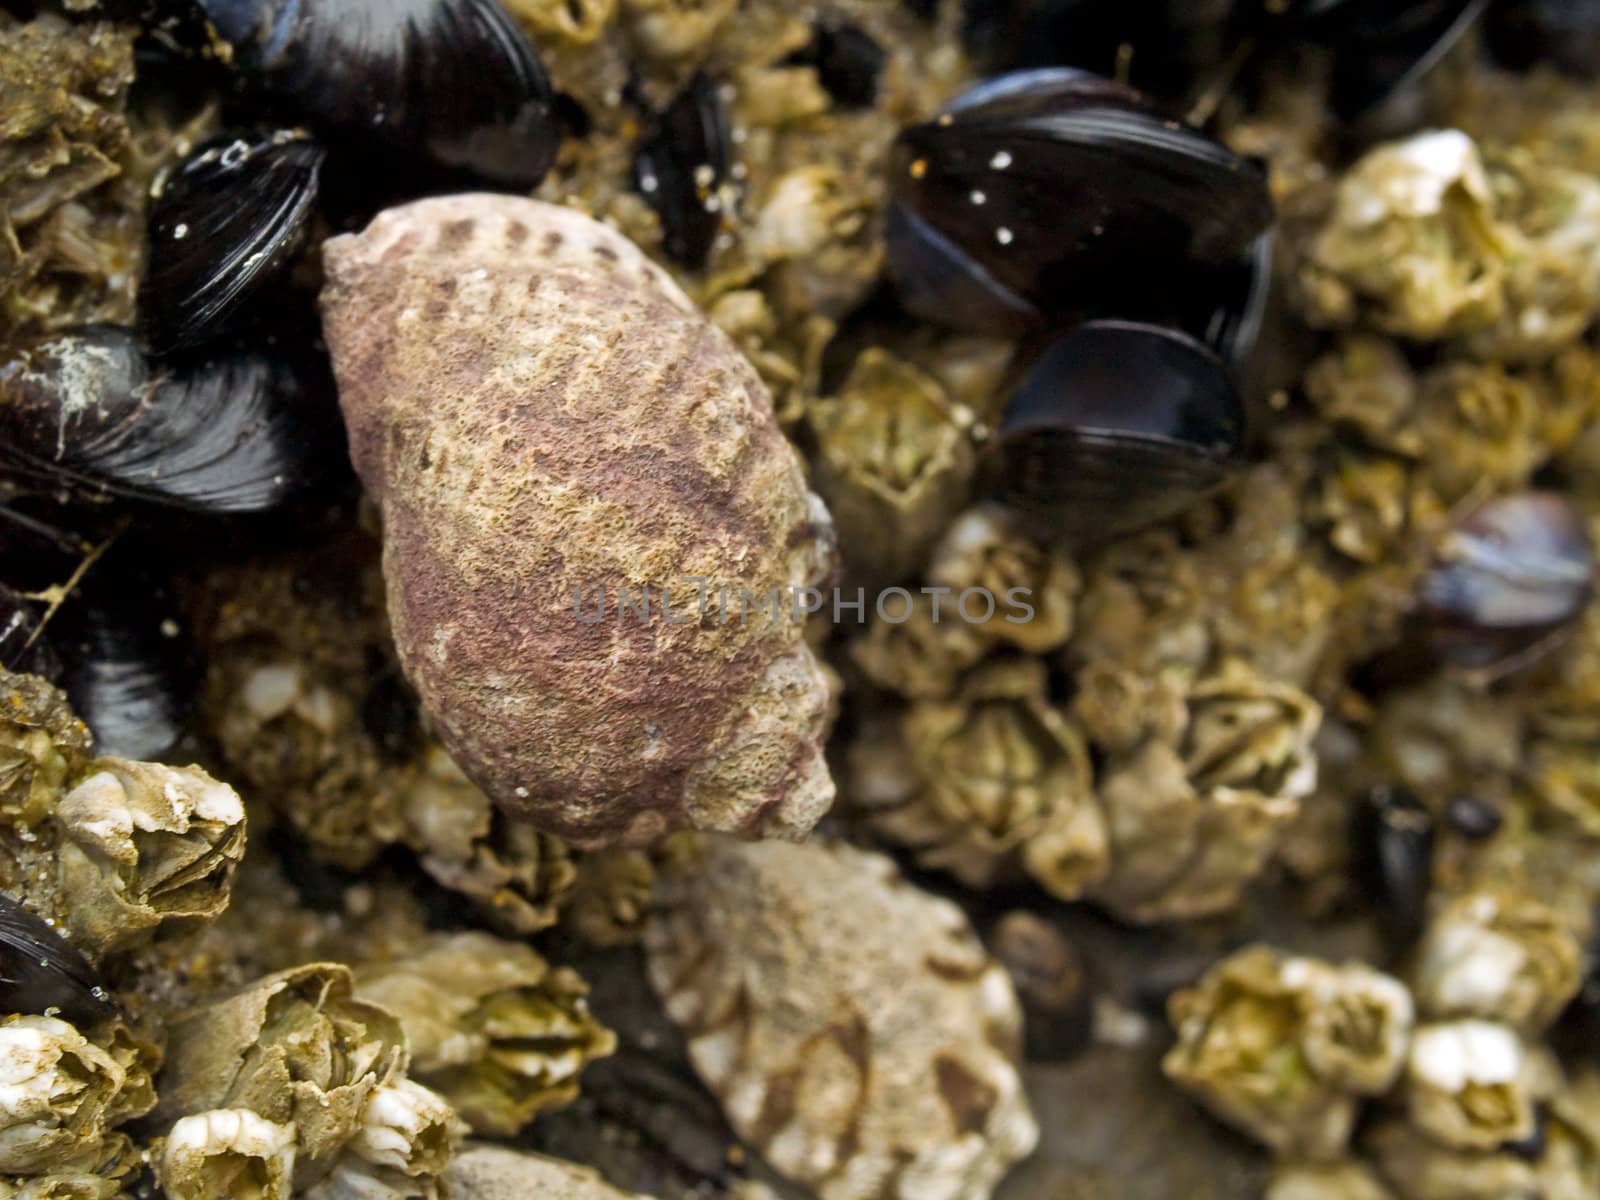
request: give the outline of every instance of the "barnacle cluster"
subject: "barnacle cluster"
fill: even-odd
[[[1600,514],[1600,15],[1556,0],[826,0],[298,0],[16,0],[0,9],[0,1199],[661,1200],[1577,1200],[1600,1195],[1600,598],[1594,585]]]

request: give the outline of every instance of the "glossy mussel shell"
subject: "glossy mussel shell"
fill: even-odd
[[[0,367],[0,472],[32,482],[37,489],[83,499],[125,498],[215,514],[267,511],[317,488],[342,448],[333,419],[327,366],[303,352],[304,347],[261,340],[258,348],[244,350],[219,346],[193,357],[153,362],[132,330],[103,324],[28,342]]]
[[[200,0],[204,11],[233,50],[235,63],[248,77],[324,137],[341,141],[349,151],[380,150],[509,186],[532,187],[552,164],[560,139],[552,88],[536,52],[513,20],[495,0]]]
[[[1421,585],[1416,625],[1435,654],[1446,663],[1469,670],[1493,669],[1554,647],[1557,635],[1580,617],[1593,592],[1596,561],[1580,510],[1559,493],[1534,491],[1494,498],[1469,512],[1446,534]]]
[[[1112,537],[1175,515],[1225,482],[1239,466],[1245,434],[1244,411],[1229,372],[1217,355],[1185,334],[1166,327],[1108,319],[1078,326],[1054,342],[1036,363],[1010,401],[987,454],[983,483],[990,494],[1026,517],[1042,533],[1078,544]]]
[[[1159,290],[1189,286],[1189,273],[1210,271],[1242,258],[1274,218],[1271,201],[1261,169],[1191,127],[1162,115],[1137,91],[1084,72],[1054,68],[1012,73],[980,85],[957,99],[932,121],[909,127],[897,139],[892,164],[895,208],[889,216],[888,260],[904,304],[920,317],[956,327],[1009,333],[1082,315],[1152,315],[1170,303]]]
[[[214,337],[244,306],[284,271],[303,244],[314,209],[324,151],[302,131],[286,130],[260,134],[248,131],[225,133],[202,144],[156,184],[150,204],[148,264],[139,295],[140,324],[152,350],[161,354]]]

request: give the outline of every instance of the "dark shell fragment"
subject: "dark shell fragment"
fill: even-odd
[[[43,1014],[54,1013],[79,1026],[90,1026],[115,1015],[118,1009],[88,959],[48,924],[8,896],[0,895],[0,1012]]]
[[[1351,821],[1352,850],[1357,874],[1380,927],[1394,950],[1399,951],[1415,943],[1426,925],[1428,895],[1431,891],[1435,841],[1435,822],[1430,812],[1413,791],[1403,785],[1378,785],[1356,800]]]
[[[232,49],[239,68],[319,132],[357,148],[379,148],[507,186],[533,187],[545,176],[559,148],[560,126],[553,116],[554,95],[541,61],[514,21],[495,0],[199,0],[203,9]]]
[[[299,131],[279,131],[266,134],[225,133],[201,145],[157,184],[150,209],[148,263],[139,298],[141,327],[153,351],[161,353],[212,338],[238,309],[282,273],[302,245],[315,204],[324,150]]]
[[[1054,342],[1036,363],[1009,402],[988,454],[984,478],[989,494],[1032,520],[1045,533],[1078,543],[1113,537],[1175,515],[1225,482],[1240,464],[1245,434],[1244,409],[1227,368],[1213,352],[1178,330],[1133,322],[1097,321],[1078,326]]]
[[[955,100],[934,120],[902,130],[892,161],[894,199],[903,211],[887,244],[889,268],[907,308],[925,319],[960,328],[1003,333],[1089,315],[1156,316],[1171,306],[1171,292],[1192,285],[1191,276],[1239,261],[1272,223],[1273,207],[1262,170],[1209,137],[1158,112],[1143,95],[1126,87],[1072,68],[1015,72],[981,84]],[[969,285],[955,282],[963,270],[975,278]]]
[[[133,332],[115,326],[95,326],[29,343],[0,368],[0,469],[76,496],[118,496],[213,513],[255,512],[275,508],[320,483],[321,466],[338,447],[326,366],[298,353],[264,344],[259,351],[222,351],[158,368],[150,363]]]
[[[1580,616],[1593,590],[1596,559],[1580,512],[1561,495],[1549,492],[1529,492],[1492,499],[1470,512],[1446,535],[1420,588],[1420,605],[1414,624],[1427,646],[1443,661],[1466,670],[1486,670],[1526,664],[1531,657],[1556,645],[1560,633]]]
[[[728,117],[717,87],[703,74],[698,74],[655,120],[652,128],[636,149],[633,166],[634,184],[661,219],[663,251],[675,261],[694,271],[704,266],[722,222],[720,185],[727,180],[732,154]]]

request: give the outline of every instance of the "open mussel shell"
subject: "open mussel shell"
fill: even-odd
[[[1488,19],[1488,44],[1497,58],[1515,69],[1525,69],[1544,61],[1571,75],[1588,80],[1600,75],[1600,7],[1591,0],[1502,0],[1491,8]]]
[[[211,513],[259,512],[276,508],[318,486],[339,445],[326,364],[319,357],[263,342],[258,349],[215,348],[202,355],[155,366],[131,330],[103,324],[26,343],[0,370],[0,471],[70,497],[121,497]]]
[[[704,267],[723,219],[720,185],[727,179],[732,157],[730,127],[726,109],[716,86],[700,72],[656,118],[634,153],[633,172],[635,186],[658,215],[662,229],[662,249],[670,258],[693,271]]]
[[[205,142],[156,183],[150,204],[147,267],[139,293],[140,326],[153,352],[163,353],[213,338],[250,298],[280,276],[301,248],[315,205],[325,151],[301,131],[283,130],[266,133],[238,132],[224,134]]]
[[[991,496],[1026,517],[1042,533],[1078,544],[1116,536],[1176,515],[1227,481],[1239,467],[1245,436],[1244,409],[1228,369],[1215,353],[1179,330],[1136,322],[1105,320],[1077,326],[1049,346],[1014,393],[987,452],[982,484]]]
[[[553,162],[561,139],[550,82],[534,49],[497,0],[198,0],[202,8],[233,51],[235,63],[254,81],[318,132],[353,149],[382,150],[513,188],[536,186]]]
[[[1595,555],[1580,511],[1561,494],[1535,491],[1494,498],[1471,511],[1446,534],[1421,585],[1414,626],[1432,652],[1447,664],[1470,670],[1490,670],[1523,664],[1558,642],[1560,634],[1581,615],[1594,589]]]
[[[1211,138],[1158,112],[1138,91],[1069,67],[1001,75],[964,93],[933,120],[901,131],[891,165],[895,201],[921,225],[906,221],[888,243],[888,267],[907,309],[927,320],[971,330],[1014,333],[1019,311],[1036,310],[1045,324],[1088,315],[1144,315],[1164,302],[1151,296],[1151,277],[1186,279],[1190,271],[1221,267],[1242,258],[1274,219],[1263,171]],[[964,268],[982,281],[967,289],[925,286]],[[951,295],[974,297],[974,307],[950,307]]]
[[[117,1014],[117,1006],[87,958],[47,923],[8,896],[0,895],[0,1013],[53,1014],[86,1028]]]

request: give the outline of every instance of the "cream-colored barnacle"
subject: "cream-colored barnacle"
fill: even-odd
[[[1519,890],[1483,888],[1458,895],[1432,918],[1417,953],[1413,975],[1419,1007],[1431,1018],[1476,1017],[1506,1023],[1531,1036],[1539,1035],[1555,1019],[1582,984],[1583,933],[1564,913]]]
[[[974,588],[995,598],[994,610],[982,619],[970,622],[987,635],[1033,654],[1057,649],[1072,633],[1074,600],[1081,587],[1081,576],[1073,560],[1056,548],[1046,546],[1017,529],[1002,510],[991,506],[978,506],[963,513],[949,525],[933,552],[927,574],[929,584],[950,589],[951,605],[960,605],[962,594]]]
[[[1356,163],[1341,179],[1333,212],[1312,243],[1301,275],[1312,318],[1329,325],[1348,325],[1363,317],[1390,331],[1423,340],[1484,329],[1499,319],[1505,304],[1503,289],[1510,232],[1496,220],[1494,192],[1475,142],[1459,130],[1439,130],[1377,147]]]
[[[444,746],[466,774],[510,814],[578,844],[643,843],[682,827],[801,837],[830,805],[834,789],[821,753],[831,696],[794,610],[831,569],[830,523],[779,428],[763,383],[735,347],[642,252],[617,232],[573,210],[513,196],[476,194],[429,199],[382,212],[363,233],[328,241],[322,311],[356,469],[382,511],[388,610],[401,663]],[[751,597],[756,610],[730,618],[721,597]]]
[[[393,961],[358,966],[356,995],[397,1015],[405,1031],[412,1055],[411,1074],[439,1090],[477,1134],[513,1136],[539,1112],[569,1103],[578,1093],[580,1071],[590,1060],[611,1053],[616,1038],[587,1011],[585,983],[567,968],[552,968],[529,946],[476,932],[436,937]]]
[[[111,1054],[91,1042],[71,1024],[48,1016],[16,1015],[0,1023],[0,1174],[31,1174],[59,1170],[93,1157],[106,1130],[108,1117],[127,1074]]]
[[[1327,1160],[1344,1151],[1354,1125],[1359,1098],[1387,1091],[1403,1067],[1414,1017],[1409,994],[1400,982],[1360,964],[1336,965],[1311,958],[1286,956],[1263,946],[1251,946],[1216,964],[1196,986],[1176,993],[1168,1003],[1177,1041],[1162,1062],[1164,1071],[1220,1117],[1283,1154]]]
[[[234,871],[245,849],[245,810],[237,793],[196,766],[180,768],[108,757],[91,762],[88,775],[62,797],[54,814],[65,837],[58,853],[62,892],[71,899],[64,916],[73,938],[90,952],[102,954],[123,948],[148,935],[161,921],[189,917],[215,917],[226,907]]]
[[[169,1200],[290,1200],[295,1154],[295,1128],[270,1122],[249,1109],[223,1109],[189,1115],[175,1122],[161,1147],[156,1166],[158,1179]]]
[[[970,413],[951,402],[938,380],[876,346],[859,354],[836,394],[813,402],[805,414],[818,447],[814,461],[818,489],[828,501],[841,530],[846,561],[852,573],[870,581],[892,580],[920,567],[925,556],[963,502],[975,465]]]
[[[855,800],[872,811],[875,832],[915,849],[922,864],[950,870],[969,885],[986,886],[1007,868],[1023,867],[1053,894],[1072,899],[1108,866],[1108,842],[1104,820],[1095,800],[1088,746],[1073,722],[1049,701],[1044,664],[1032,659],[1001,660],[975,668],[953,700],[911,703],[901,724],[901,745],[913,782],[899,795],[887,796],[881,791],[883,756],[866,743],[852,756],[861,773]],[[880,737],[869,723],[863,734]]]
[[[1477,1020],[1463,1020],[1419,1027],[1407,1061],[1405,1099],[1411,1122],[1442,1144],[1468,1150],[1486,1150],[1532,1137],[1537,1127],[1537,1107],[1557,1090],[1561,1073],[1547,1050],[1527,1044],[1508,1026]]]
[[[158,1081],[158,1117],[169,1121],[213,1109],[247,1108],[277,1125],[294,1126],[296,1143],[295,1187],[308,1187],[325,1177],[361,1127],[367,1103],[376,1090],[399,1079],[406,1063],[404,1035],[393,1015],[354,998],[350,970],[337,964],[309,964],[263,978],[226,998],[178,1016],[170,1030],[167,1060]]]
[[[715,838],[665,880],[645,937],[652,980],[687,1038],[692,1061],[721,1102],[735,1129],[780,1171],[828,1200],[957,1198],[983,1200],[1012,1163],[1031,1152],[1038,1135],[1019,1076],[1021,1016],[1004,968],[987,956],[958,908],[906,885],[888,859],[840,844],[738,844]]]

